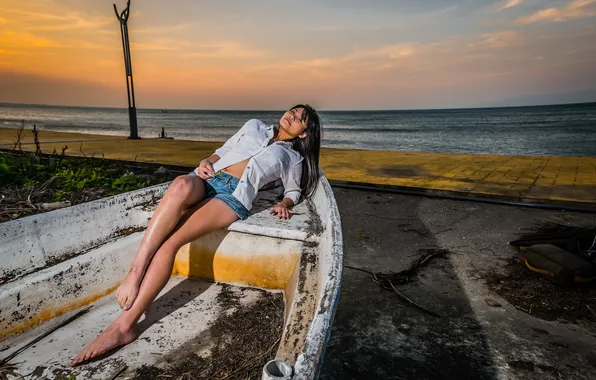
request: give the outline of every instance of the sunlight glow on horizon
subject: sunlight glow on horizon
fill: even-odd
[[[283,109],[296,103],[306,102],[322,109],[394,109],[439,108],[532,104],[546,101],[596,101],[596,0],[498,0],[485,1],[459,0],[403,2],[379,0],[366,3],[355,0],[302,1],[300,9],[313,9],[309,12],[297,11],[293,2],[256,0],[249,4],[240,0],[223,0],[218,2],[182,0],[170,6],[156,0],[132,0],[129,26],[137,108],[220,109]],[[32,0],[22,4],[0,0],[0,102],[126,107],[126,92],[120,31],[111,1],[101,0],[82,3],[76,0]],[[126,7],[126,1],[116,0],[119,11]]]

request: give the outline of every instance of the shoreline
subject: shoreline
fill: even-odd
[[[519,156],[390,151],[336,148],[321,148],[320,166],[330,180],[348,183],[356,183],[415,190],[432,195],[432,193],[447,193],[463,196],[476,196],[552,204],[570,204],[588,207],[596,207],[596,157],[582,156]],[[187,140],[153,139],[131,140],[121,136],[97,135],[50,131],[41,129],[39,134],[41,151],[50,155],[54,149],[58,152],[67,144],[66,155],[146,162],[193,167],[203,158],[209,156],[223,143]],[[0,149],[11,150],[17,137],[17,129],[0,128]],[[31,130],[25,130],[21,140],[23,150],[36,151]]]
[[[322,143],[325,148],[338,149],[378,150],[416,153],[530,156],[587,157],[596,156],[596,146],[592,143],[596,137],[593,120],[596,115],[596,103],[513,108],[501,108],[414,110],[388,110],[321,112],[322,127]],[[139,111],[138,124],[141,137],[152,139],[160,136],[162,129],[173,139],[206,142],[223,142],[248,120],[255,118],[263,120],[268,124],[275,124],[280,116],[279,111],[154,110]],[[20,128],[22,121],[29,130],[35,124],[41,130],[66,133],[80,133],[92,136],[102,135],[126,138],[129,134],[128,116],[125,111],[88,108],[37,108],[24,105],[20,108],[10,107],[0,108],[0,128]]]

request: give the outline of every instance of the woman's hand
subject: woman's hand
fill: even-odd
[[[288,209],[284,204],[280,203],[279,203],[273,207],[270,211],[270,214],[277,214],[278,220],[285,219],[283,220],[287,220],[289,219],[291,214],[295,214],[296,213],[292,210]]]
[[[212,164],[209,160],[206,159],[201,161],[199,166],[195,169],[199,177],[205,180],[212,178],[215,174]]]

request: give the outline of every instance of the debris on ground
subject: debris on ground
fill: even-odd
[[[591,311],[596,305],[596,287],[594,283],[590,283],[572,286],[563,286],[554,284],[538,273],[530,271],[521,263],[517,257],[511,257],[504,267],[504,274],[491,274],[486,276],[487,284],[490,289],[518,309],[533,316],[546,320],[557,320],[574,323],[581,320],[596,322],[596,314]]]
[[[485,275],[489,288],[519,310],[545,320],[557,320],[574,323],[580,320],[596,322],[596,281],[581,283],[582,277],[578,275],[587,273],[586,268],[592,265],[586,258],[585,253],[593,249],[596,232],[594,228],[567,226],[554,223],[545,223],[536,225],[510,244],[523,250],[519,256],[509,258],[501,273],[493,273]],[[529,246],[531,252],[538,251],[546,246],[546,251],[555,254],[542,256],[561,262],[547,261],[537,261],[543,268],[528,269],[533,265],[525,257]],[[577,272],[576,262],[581,262],[583,272]],[[569,258],[572,253],[574,260],[560,261],[560,257]],[[552,281],[555,274],[566,281]],[[563,268],[560,273],[553,273],[559,268]],[[592,268],[589,272],[593,274],[596,269]],[[570,276],[574,277],[573,281],[568,280]],[[562,257],[561,252],[565,253]]]
[[[511,245],[519,248],[542,244],[548,244],[556,246],[571,253],[581,256],[590,261],[590,253],[596,253],[596,228],[592,227],[583,227],[571,226],[550,222],[545,223],[537,223],[532,227],[527,229],[517,240],[510,242]]]
[[[13,364],[10,364],[6,363],[1,365],[0,366],[0,380],[7,380],[11,378],[18,379],[24,379],[24,376],[18,373],[17,370],[17,366]]]
[[[210,379],[217,380],[230,379],[261,379],[264,364],[274,358],[281,338],[283,326],[283,296],[279,293],[273,293],[263,292],[263,297],[252,305],[241,307],[230,315],[219,318],[208,331],[209,337],[200,336],[164,358],[164,365],[154,366],[142,366],[135,374],[135,379],[156,379],[161,378],[184,379]],[[230,305],[237,305],[235,298],[230,292],[224,292],[224,303]],[[209,341],[213,343],[208,347],[201,347],[201,341]]]
[[[556,284],[563,285],[571,285],[575,283],[580,283],[589,282],[596,279],[596,268],[591,262],[576,254],[574,254],[554,245],[548,244],[540,244],[521,248],[520,261],[524,263],[528,269],[543,275],[549,280]]]
[[[493,299],[485,299],[485,301],[489,306],[496,307],[501,307],[502,305],[497,301]]]
[[[420,269],[433,259],[439,257],[445,257],[449,252],[448,250],[440,249],[427,249],[418,251],[422,255],[406,269],[398,272],[378,272],[370,271],[360,268],[345,265],[346,268],[362,271],[370,275],[372,280],[380,286],[385,289],[394,291],[399,296],[407,302],[427,313],[437,317],[439,317],[439,315],[421,306],[410,299],[396,289],[394,285],[400,285],[408,283],[414,280]]]

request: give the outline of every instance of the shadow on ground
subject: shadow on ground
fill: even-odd
[[[396,294],[381,288],[365,273],[345,268],[339,305],[335,318],[330,341],[321,374],[322,379],[497,379],[496,373],[483,330],[470,305],[449,258],[436,258],[413,283],[398,286],[398,290],[425,308],[440,315],[435,317],[406,303]],[[427,249],[441,249],[434,236],[418,218],[418,204],[422,198],[350,190],[334,189],[341,215],[344,238],[344,264],[379,272],[404,270]],[[441,276],[429,276],[424,273],[441,273]]]
[[[440,249],[450,251],[445,259],[436,258],[421,271],[414,281],[397,287],[400,292],[425,308],[441,316],[435,317],[406,303],[395,293],[381,288],[365,273],[345,267],[340,299],[321,373],[321,379],[504,379],[518,380],[593,379],[596,372],[596,324],[588,314],[575,313],[573,318],[544,319],[509,301],[488,285],[487,278],[501,278],[504,286],[516,286],[510,283],[512,261],[520,252],[508,243],[516,240],[538,226],[553,225],[585,229],[596,232],[596,221],[592,214],[430,198],[334,188],[342,219],[345,264],[377,272],[398,272],[405,269],[425,251]],[[525,283],[534,281],[530,271],[517,267]]]

